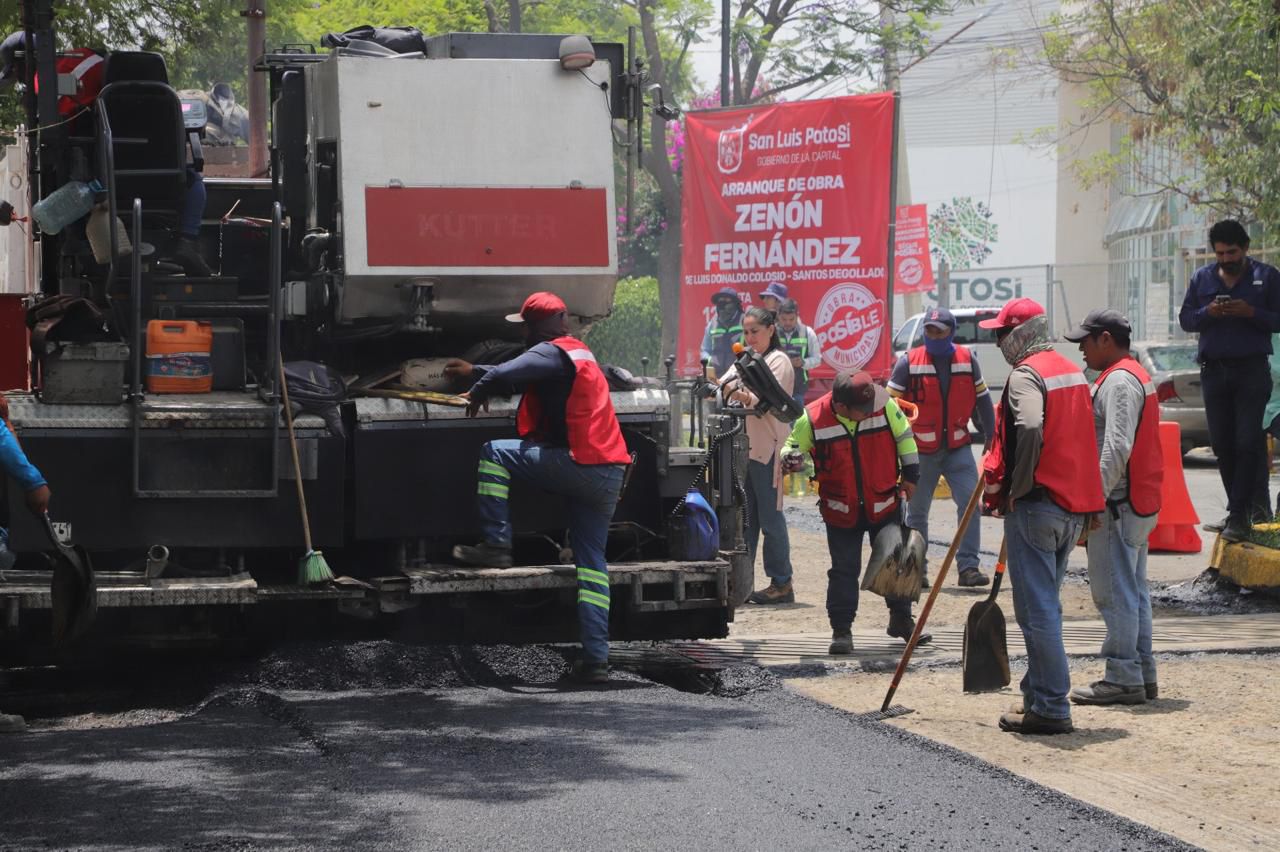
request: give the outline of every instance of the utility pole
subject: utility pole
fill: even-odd
[[[731,0],[721,0],[721,68],[720,91],[720,106],[725,107],[729,106],[731,101],[730,82],[731,17]]]
[[[265,25],[266,15],[265,0],[247,0],[245,10],[240,13],[247,20],[247,71],[246,86],[248,94],[249,130],[249,171],[251,177],[263,177],[267,170],[266,124],[267,120],[267,97],[265,76],[255,71],[255,66],[265,53],[266,42]]]
[[[905,133],[899,132],[897,139],[895,185],[896,190],[892,205],[896,223],[896,212],[898,207],[910,203],[911,194]],[[900,73],[896,46],[890,43],[885,46],[883,65],[884,86],[886,90],[900,93]],[[923,311],[923,298],[919,292],[903,294],[904,320]],[[888,3],[880,2],[880,20],[882,28],[882,34],[891,31],[894,23],[894,12]],[[897,101],[899,110],[902,102],[900,96]],[[899,128],[904,126],[899,117]]]

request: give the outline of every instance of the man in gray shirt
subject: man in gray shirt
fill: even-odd
[[[1101,371],[1093,387],[1093,409],[1101,479],[1108,509],[1091,523],[1088,538],[1088,567],[1092,597],[1108,628],[1101,652],[1106,659],[1104,678],[1071,691],[1072,702],[1091,705],[1141,704],[1158,696],[1156,669],[1152,651],[1152,616],[1146,573],[1148,538],[1156,524],[1162,496],[1163,464],[1159,435],[1159,408],[1151,378],[1129,352],[1131,327],[1126,317],[1113,309],[1091,312],[1079,326],[1066,334],[1065,339],[1078,343],[1088,368]]]

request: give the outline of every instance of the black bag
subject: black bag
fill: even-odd
[[[321,39],[321,45],[330,48],[348,47],[352,40],[373,42],[400,54],[419,52],[426,55],[427,49],[423,33],[415,27],[375,27],[368,24],[348,30],[343,33],[327,33]]]
[[[346,399],[345,385],[339,375],[326,365],[311,361],[285,362],[285,372],[291,411],[288,416],[294,417],[299,413],[315,414],[324,420],[330,433],[336,437],[345,438],[345,431],[341,420],[340,403]]]

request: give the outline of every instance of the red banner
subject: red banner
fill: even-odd
[[[895,258],[894,293],[928,292],[933,289],[934,279],[930,256],[927,205],[898,206],[895,233]]]
[[[886,377],[891,367],[891,333],[888,309],[889,228],[893,140],[893,94],[876,94],[687,114],[683,178],[681,315],[678,364],[683,375],[698,373],[702,337],[715,312],[710,298],[719,288],[733,286],[747,308],[771,282],[783,283],[799,305],[800,319],[818,333],[824,363],[811,373],[819,378],[862,369]]]

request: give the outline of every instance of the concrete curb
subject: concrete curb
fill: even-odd
[[[1216,569],[1223,576],[1240,586],[1251,590],[1275,592],[1280,591],[1280,550],[1249,542],[1229,543],[1218,536],[1214,543],[1209,566]]]

